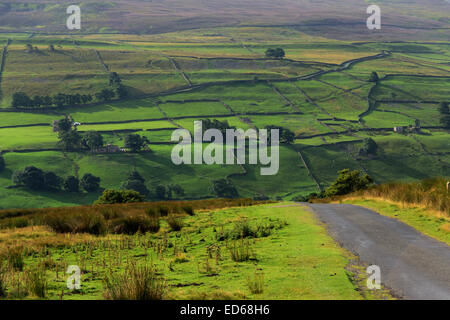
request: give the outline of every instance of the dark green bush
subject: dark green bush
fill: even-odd
[[[155,233],[159,231],[160,227],[160,222],[158,217],[152,217],[142,214],[133,215],[125,216],[116,220],[112,221],[112,229],[114,233],[119,234],[125,234],[132,235],[138,233],[144,234],[148,232]]]
[[[101,213],[95,212],[70,212],[66,213],[53,213],[46,215],[44,219],[44,223],[50,227],[54,231],[58,233],[86,233],[96,235],[100,235],[105,234],[107,230],[106,226],[106,222],[104,217]]]

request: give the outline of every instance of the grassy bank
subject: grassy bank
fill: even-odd
[[[145,234],[96,236],[84,234],[57,234],[46,226],[40,226],[1,230],[0,236],[3,255],[4,279],[8,298],[89,299],[117,298],[117,290],[112,292],[111,287],[122,288],[124,292],[129,293],[134,279],[143,276],[154,284],[159,298],[170,299],[364,299],[363,295],[351,280],[352,276],[346,269],[352,257],[329,237],[325,229],[307,208],[283,203],[199,211],[194,215],[176,215],[177,222],[171,221],[170,217],[161,217],[159,231]],[[82,271],[82,289],[75,292],[67,289],[65,271],[69,265],[79,265]],[[38,249],[31,250],[33,243],[46,244]],[[126,282],[122,276],[126,272],[137,277],[130,276]],[[13,249],[20,253],[13,254],[12,244],[15,248],[22,246],[28,249]],[[40,286],[46,288],[41,292],[32,289]]]

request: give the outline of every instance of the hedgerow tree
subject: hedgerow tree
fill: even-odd
[[[278,48],[274,49],[272,48],[270,48],[266,50],[265,54],[267,58],[270,58],[281,59],[285,57],[285,52],[282,48]]]
[[[121,79],[117,72],[111,72],[109,78],[109,85],[112,86],[120,86],[121,84]]]
[[[60,132],[58,133],[59,139],[59,144],[62,148],[63,150],[68,151],[74,150],[80,147],[81,139],[82,139],[80,135],[77,131],[75,127],[74,129],[64,132]]]
[[[370,78],[369,77],[369,82],[377,82],[379,81],[379,77],[377,73],[378,72],[373,71],[375,72],[372,72]]]
[[[87,131],[83,136],[81,141],[82,145],[92,151],[96,149],[101,148],[104,144],[103,137],[99,132],[95,131]]]
[[[349,169],[345,169],[340,171],[337,179],[330,187],[325,190],[325,196],[330,197],[338,195],[343,195],[360,190],[366,189],[373,184],[373,180],[369,175],[365,174],[361,174],[359,170],[351,171]]]
[[[216,119],[206,119],[202,120],[202,127],[203,133],[210,129],[216,129],[221,131],[224,135],[226,134],[226,130],[231,129],[236,129],[236,127],[230,126],[227,120],[221,121],[220,121]]]
[[[137,152],[142,150],[143,149],[150,143],[147,137],[138,135],[139,134],[129,134],[125,136],[125,143],[124,147],[129,149],[133,152]]]
[[[66,117],[62,119],[55,122],[54,128],[58,133],[59,142],[58,143],[62,148],[62,149],[66,151],[70,151],[78,148],[81,146],[82,136],[77,132],[77,128],[73,124],[73,120],[70,116],[66,116]]]
[[[279,131],[279,138],[280,143],[291,144],[294,142],[295,138],[295,134],[291,131],[288,129],[279,126],[275,126],[271,125],[264,128],[268,130],[268,136],[269,142],[271,139],[271,130],[276,129],[280,130]]]
[[[93,192],[97,191],[100,187],[100,183],[101,179],[89,173],[86,173],[82,178],[80,181],[80,187],[86,191],[87,192]]]
[[[25,107],[29,107],[32,106],[32,101],[26,93],[22,92],[17,92],[12,95],[12,104],[11,104],[13,108]]]
[[[115,95],[114,91],[109,89],[103,89],[102,91],[96,94],[96,97],[98,101],[104,102],[109,101],[113,99]]]
[[[238,196],[238,192],[237,190],[231,181],[227,179],[221,179],[213,181],[212,188],[212,193],[218,197],[219,198],[237,198]]]

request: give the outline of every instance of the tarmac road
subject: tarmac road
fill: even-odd
[[[359,256],[361,261],[366,264],[379,266],[381,270],[381,281],[383,285],[391,290],[395,295],[404,299],[450,300],[450,246],[422,234],[415,229],[397,220],[384,216],[365,208],[353,205],[333,204],[309,204],[321,221],[327,225],[330,235],[343,247]]]

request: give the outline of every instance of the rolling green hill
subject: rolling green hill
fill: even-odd
[[[32,165],[64,177],[92,173],[102,178],[102,188],[119,188],[134,168],[145,178],[151,190],[159,184],[179,184],[185,191],[183,198],[191,199],[212,197],[211,188],[212,181],[223,178],[231,180],[242,197],[268,196],[287,200],[324,189],[335,179],[338,171],[345,168],[357,169],[367,172],[379,183],[395,180],[411,181],[432,176],[450,176],[449,131],[440,126],[438,104],[449,100],[450,69],[449,64],[450,48],[447,42],[400,43],[384,42],[352,42],[313,37],[292,27],[280,28],[220,27],[154,35],[83,35],[77,36],[34,34],[0,34],[0,39],[5,57],[0,78],[0,148],[6,163],[6,169],[0,173],[0,208],[61,206],[92,203],[99,194],[30,191],[23,188],[9,188],[13,172]],[[292,131],[297,136],[293,144],[280,146],[280,170],[276,176],[260,176],[260,165],[201,165],[175,166],[171,160],[171,134],[177,128],[193,129],[193,121],[207,119],[226,120],[232,126],[244,129],[279,125]],[[125,133],[132,132],[149,137],[151,153],[94,154],[84,151],[62,152],[51,123],[69,114],[82,125],[77,128],[81,132],[93,130],[101,132],[106,142],[123,147]],[[29,95],[88,94],[95,96],[100,90],[109,88],[109,72],[117,72],[130,97],[104,102],[95,100],[87,104],[33,109],[11,108],[12,94],[20,91]],[[377,154],[368,156],[360,155],[359,150],[367,137],[373,139],[379,147]],[[287,58],[279,60],[267,59],[263,52],[271,47],[283,47]],[[422,130],[395,133],[392,128],[414,126],[419,122]],[[380,81],[369,82],[371,72],[377,72]],[[35,48],[32,53],[25,50],[28,43]]]

